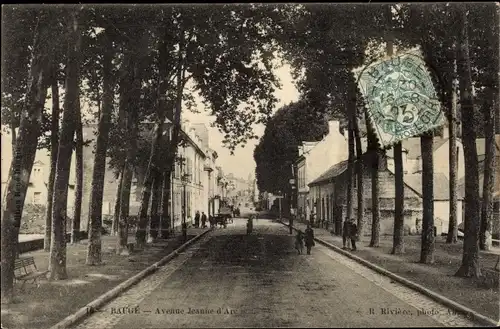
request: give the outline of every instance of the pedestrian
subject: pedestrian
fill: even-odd
[[[202,213],[201,220],[202,224],[202,228],[206,228],[206,224],[207,218],[206,214],[203,211]]]
[[[199,227],[200,221],[200,212],[198,211],[196,211],[194,221],[195,221],[194,225],[197,229]]]
[[[298,252],[299,255],[302,254],[303,251],[304,239],[303,233],[300,231],[298,231],[296,235],[295,243],[295,247]]]
[[[211,214],[209,217],[210,228],[213,228],[214,226],[214,218]]]
[[[351,220],[350,231],[350,236],[352,248],[352,251],[356,251],[357,250],[356,245],[356,241],[358,232],[357,225],[354,219]]]
[[[305,243],[308,256],[309,254],[310,256],[311,248],[315,245],[314,238],[314,233],[312,229],[310,224],[308,222],[305,232]]]
[[[343,245],[343,249],[348,249],[349,245],[350,233],[350,220],[345,220],[343,226],[342,235]]]

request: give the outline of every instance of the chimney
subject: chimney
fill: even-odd
[[[303,155],[304,151],[304,149],[302,145],[299,145],[298,147],[298,151],[299,157]]]
[[[444,139],[448,139],[449,137],[449,125],[447,124],[443,126],[442,127],[442,138]]]
[[[332,120],[328,122],[329,126],[329,134],[332,134],[333,132],[338,133],[340,133],[340,122],[335,120]]]

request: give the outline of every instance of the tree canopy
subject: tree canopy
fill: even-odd
[[[313,107],[309,106],[304,99],[280,108],[267,124],[264,134],[254,151],[254,158],[256,162],[256,172],[257,182],[259,190],[271,192],[275,193],[280,190],[283,191],[290,189],[289,179],[293,177],[292,172],[292,165],[298,155],[298,151],[297,147],[304,141],[320,141],[328,132],[328,124],[325,117],[321,112],[316,111]]]

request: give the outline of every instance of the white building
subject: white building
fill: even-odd
[[[309,195],[309,189],[308,184],[318,177],[329,168],[333,165],[347,158],[348,154],[348,146],[346,137],[340,131],[340,122],[332,120],[328,122],[329,126],[329,132],[320,142],[303,142],[301,147],[299,147],[299,157],[295,163],[297,170],[297,184],[298,190],[297,205],[297,209],[299,216],[305,216],[306,220],[313,209],[313,204],[314,200],[310,200]]]

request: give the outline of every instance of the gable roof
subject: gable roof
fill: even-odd
[[[332,166],[321,175],[310,183],[307,185],[310,186],[317,185],[321,183],[329,180],[341,174],[347,169],[348,165],[348,160],[344,160]]]
[[[445,175],[441,173],[434,173],[434,189],[434,200],[449,200],[449,181]],[[422,174],[412,174],[410,175],[405,175],[404,180],[405,184],[411,188],[421,197],[423,196],[422,185]],[[457,198],[462,201],[463,197],[463,193],[457,184],[458,189],[457,194]]]

